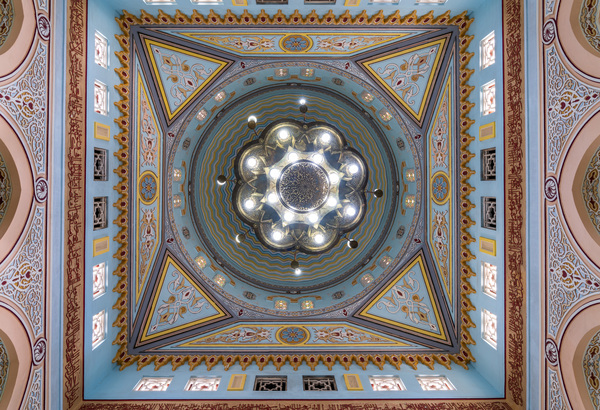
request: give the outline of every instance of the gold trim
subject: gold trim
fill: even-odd
[[[243,391],[245,386],[246,376],[248,375],[244,374],[232,374],[232,375],[229,382],[227,390],[230,391]],[[241,386],[239,387],[232,387],[234,386],[234,382],[237,378],[241,378]]]
[[[344,374],[344,379],[346,386],[347,390],[352,391],[362,391],[363,387],[358,374]],[[354,384],[352,381],[350,380],[354,380]]]
[[[105,236],[107,237],[100,238],[93,240],[93,257],[109,252],[110,244],[110,240],[109,236]]]
[[[110,141],[110,126],[98,122],[94,122],[94,138],[107,141]],[[98,130],[106,130],[103,132],[105,132],[107,136],[105,137],[100,135],[100,131]]]
[[[480,237],[479,240],[479,250],[484,253],[488,254],[492,256],[496,256],[496,241],[491,239]]]

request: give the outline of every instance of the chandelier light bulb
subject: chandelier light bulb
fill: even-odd
[[[272,204],[277,202],[278,198],[276,194],[272,192],[273,193],[268,194],[267,199],[269,203],[273,203]]]
[[[324,235],[319,233],[315,235],[314,239],[317,244],[322,244],[324,241]]]
[[[254,209],[255,205],[255,203],[253,199],[246,199],[244,202],[244,206],[247,210],[251,210]]]
[[[236,235],[235,239],[237,243],[241,243],[245,241],[246,237],[245,234],[240,234]]]
[[[217,178],[217,182],[219,185],[223,185],[227,182],[227,178],[223,175],[219,175]]]
[[[348,169],[350,173],[350,174],[354,175],[355,174],[359,171],[359,169],[358,165],[354,164],[353,164],[349,166]]]
[[[297,153],[293,152],[291,152],[288,156],[289,161],[291,162],[295,162],[297,161],[299,157]]]
[[[284,140],[288,139],[290,136],[289,130],[283,129],[279,131],[278,135],[279,139]]]
[[[324,159],[323,155],[319,153],[316,153],[312,155],[312,161],[318,164],[320,164],[322,163]]]
[[[350,206],[347,206],[345,210],[346,215],[350,216],[351,217],[356,215],[356,209],[354,207]]]
[[[272,235],[273,239],[276,241],[280,241],[283,237],[283,233],[281,231],[277,230],[275,230]]]
[[[285,221],[290,222],[294,220],[294,214],[292,212],[288,211],[287,210],[284,214],[284,217]]]
[[[302,272],[303,271],[299,268],[296,268],[294,271],[295,275],[300,275]]]
[[[313,224],[317,222],[319,218],[317,213],[312,213],[308,215],[308,218],[309,222],[313,223]]]
[[[327,201],[327,204],[332,207],[336,206],[338,202],[336,198],[334,196],[330,196]]]
[[[276,168],[272,168],[269,172],[269,175],[274,179],[278,179],[281,173],[281,171],[280,170]]]
[[[300,105],[304,105],[306,104],[306,100],[303,98],[299,100]]]
[[[258,163],[257,159],[254,157],[249,157],[246,162],[249,168],[255,168]]]
[[[358,241],[357,241],[353,239],[349,239],[347,242],[347,246],[352,249],[356,249],[358,246]]]
[[[336,173],[333,172],[329,174],[329,178],[331,183],[333,184],[337,184],[339,181],[339,175]]]
[[[323,133],[321,136],[321,141],[326,144],[330,142],[331,138],[331,134],[327,133]]]

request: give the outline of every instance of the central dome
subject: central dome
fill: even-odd
[[[330,189],[330,185],[329,180],[325,171],[322,167],[310,161],[301,161],[287,166],[283,171],[277,186],[277,191],[281,199],[284,206],[293,210],[301,212],[306,212],[318,209],[324,204],[328,197]]]

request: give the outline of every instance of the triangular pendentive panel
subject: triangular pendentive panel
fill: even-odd
[[[210,297],[208,292],[181,267],[171,255],[166,254],[154,286],[143,320],[138,337],[138,343],[144,344],[153,342],[197,328],[230,318],[231,316],[217,301]]]
[[[446,344],[451,344],[443,313],[440,308],[440,303],[435,296],[435,290],[429,270],[424,260],[423,253],[419,253],[416,257],[395,275],[381,290],[368,300],[364,307],[355,314],[355,318],[364,320],[392,329]]]
[[[363,67],[372,78],[379,83],[386,92],[399,103],[403,110],[407,113],[421,126],[423,122],[441,64],[448,42],[448,36],[417,44],[413,44],[402,49],[391,51],[359,61],[359,65]]]
[[[193,50],[170,43],[162,42],[161,40],[143,37],[142,41],[149,64],[150,69],[157,85],[157,92],[165,113],[165,117],[170,124],[178,114],[204,89],[233,62],[209,54]]]

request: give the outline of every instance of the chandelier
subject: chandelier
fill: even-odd
[[[237,242],[243,242],[251,228],[261,243],[271,249],[279,251],[295,251],[292,266],[298,275],[300,271],[295,253],[317,254],[325,252],[335,246],[341,237],[346,237],[349,248],[358,248],[358,242],[347,236],[364,218],[366,211],[366,192],[380,198],[383,194],[382,190],[365,191],[369,173],[365,161],[359,152],[349,147],[342,133],[332,125],[324,122],[303,122],[292,119],[281,119],[266,126],[260,135],[255,131],[257,119],[252,115],[248,120],[248,127],[254,131],[255,139],[241,148],[234,161],[235,183],[232,196],[233,207],[236,214],[250,228],[235,237]],[[221,186],[228,181],[224,175],[220,175],[217,181]],[[304,115],[307,110],[305,101],[301,100],[300,110]]]

